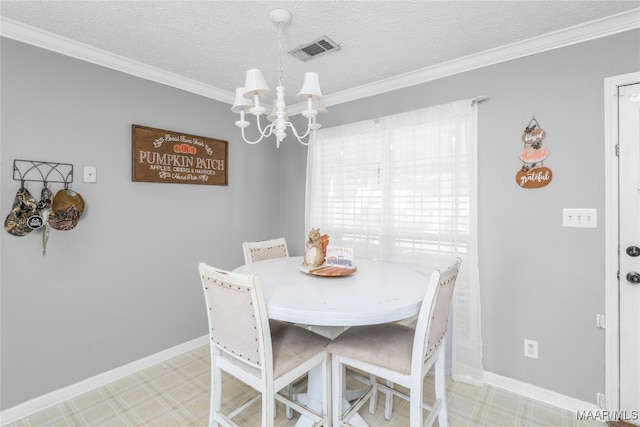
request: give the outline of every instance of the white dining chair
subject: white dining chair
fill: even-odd
[[[260,241],[251,241],[243,242],[242,246],[245,260],[245,264],[249,264],[253,262],[274,258],[287,257],[289,256],[286,239],[283,237],[273,239]]]
[[[233,418],[261,397],[261,426],[273,425],[275,414],[275,401],[279,401],[310,419],[317,425],[330,425],[330,391],[328,379],[330,368],[326,347],[330,340],[312,332],[284,322],[269,321],[260,283],[259,276],[234,273],[216,268],[200,262],[199,271],[206,301],[209,325],[211,364],[210,426],[234,426]],[[322,365],[323,383],[323,413],[318,413],[280,392],[317,365]],[[222,374],[223,370],[260,392],[250,400],[228,414],[222,413]]]
[[[453,264],[444,271],[434,271],[430,277],[426,293],[421,306],[415,329],[398,323],[351,327],[335,339],[328,347],[332,361],[332,382],[333,388],[332,415],[335,425],[347,425],[351,417],[369,400],[370,412],[374,412],[378,390],[385,395],[385,419],[391,420],[393,396],[397,396],[409,401],[410,426],[423,426],[423,408],[430,412],[424,424],[431,426],[437,417],[441,427],[448,425],[445,369],[445,336],[453,292],[460,266],[461,258],[456,258]],[[363,381],[369,388],[345,411],[343,405],[346,386],[346,368],[354,368],[371,376]],[[430,370],[435,365],[435,388],[436,402],[431,406],[423,402],[423,384],[424,378]],[[396,384],[408,389],[408,395],[395,389]],[[378,378],[385,379],[385,384],[379,383]]]
[[[286,238],[281,237],[272,239],[259,241],[251,241],[243,242],[242,245],[245,262],[247,264],[268,259],[285,257],[289,256]],[[306,377],[289,386],[289,394],[292,396],[295,391],[305,384]],[[286,410],[286,415],[290,420],[293,416],[291,408],[287,405]],[[308,328],[308,325],[296,324],[298,326],[304,328]]]

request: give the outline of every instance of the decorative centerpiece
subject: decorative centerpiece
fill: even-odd
[[[353,251],[351,248],[329,247],[329,236],[325,234],[322,236],[319,229],[312,228],[309,234],[306,246],[307,247],[300,270],[308,274],[326,277],[334,277],[347,276],[358,270],[353,264]],[[328,252],[332,253],[328,257]]]
[[[308,239],[306,243],[306,249],[303,262],[303,266],[309,266],[316,268],[324,264],[325,260],[325,254],[326,246],[328,243],[328,235],[321,235],[319,228],[312,228],[308,235]]]

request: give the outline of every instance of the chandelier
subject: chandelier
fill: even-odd
[[[279,70],[278,85],[276,89],[276,98],[272,106],[272,111],[266,118],[270,123],[263,128],[261,122],[261,116],[266,113],[266,109],[261,103],[261,99],[269,94],[270,90],[260,70],[256,69],[247,70],[244,87],[237,88],[235,94],[235,100],[231,110],[240,114],[240,120],[234,122],[241,130],[243,140],[250,144],[257,144],[265,138],[275,135],[277,148],[286,136],[286,127],[291,128],[292,133],[301,144],[308,145],[312,142],[316,130],[322,126],[315,121],[319,111],[326,111],[323,102],[317,73],[305,72],[303,85],[297,96],[301,101],[305,102],[305,108],[301,113],[307,120],[307,127],[304,133],[300,134],[289,120],[284,97],[282,54],[282,27],[291,22],[292,14],[286,9],[275,9],[270,12],[269,17],[272,22],[278,26],[278,34],[279,54],[278,58]],[[244,118],[247,113],[254,115],[260,136],[254,141],[248,140],[245,135],[245,130],[251,123]]]

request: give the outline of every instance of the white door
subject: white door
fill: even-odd
[[[640,83],[619,87],[618,106],[619,122],[619,234],[620,262],[619,291],[620,341],[620,402],[621,418],[640,425],[639,413],[640,409]]]

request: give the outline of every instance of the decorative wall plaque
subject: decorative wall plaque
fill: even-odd
[[[524,146],[520,153],[519,157],[523,164],[522,168],[516,173],[516,182],[523,188],[531,189],[543,187],[549,184],[552,178],[552,174],[551,170],[543,165],[543,161],[548,157],[549,151],[547,147],[542,145],[542,141],[546,138],[546,132],[541,128],[534,116],[525,129],[521,139],[524,144]]]
[[[526,170],[522,170],[518,171],[516,176],[516,180],[521,187],[526,188],[538,188],[546,186],[550,182],[552,178],[552,173],[550,169],[546,167],[535,167],[537,168]]]
[[[132,124],[132,181],[216,185],[228,185],[228,142],[220,140],[166,130],[151,128]]]

